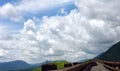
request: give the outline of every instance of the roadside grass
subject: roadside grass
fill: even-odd
[[[36,67],[38,68],[33,69],[33,71],[42,71],[41,67]]]
[[[61,69],[64,68],[64,64],[68,63],[70,63],[64,60],[57,60],[53,62],[53,63],[57,65],[57,69]]]
[[[55,60],[57,61],[53,61],[53,64],[57,65],[57,69],[63,69],[64,68],[64,64],[69,63],[68,61],[62,60]],[[41,67],[36,67],[38,68],[33,69],[33,71],[42,71]]]

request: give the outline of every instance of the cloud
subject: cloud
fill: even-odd
[[[36,30],[35,24],[30,18],[28,21],[24,23],[24,28],[21,32],[21,33],[26,34],[33,34]]]
[[[22,0],[22,1],[18,3],[20,4],[15,7],[20,11],[24,12],[28,13],[26,12],[32,13],[41,11],[46,10],[53,8],[58,7],[65,4],[75,2],[72,0],[61,0],[63,1],[57,0],[49,0],[51,1],[47,0]],[[46,4],[47,4],[47,5],[46,6]]]
[[[119,10],[120,12],[120,8],[118,3],[120,2],[117,0],[114,1],[114,4],[112,0],[108,1],[108,0],[103,1],[105,0],[96,1],[98,0],[92,0],[94,1],[89,0],[87,1],[82,1],[76,2],[76,7],[77,5],[80,11],[81,11],[82,15],[86,16],[87,18],[94,19],[100,19],[104,21],[108,21],[106,22],[111,23],[113,24],[114,21],[114,26],[115,25],[119,25],[119,23],[118,23],[120,19],[119,17],[120,15]]]
[[[17,1],[10,3],[9,2],[1,6],[0,7],[0,18],[7,19],[11,20],[15,22],[20,22],[24,20],[27,15],[27,14],[31,14],[32,17],[33,15],[34,14],[41,12],[45,12],[43,11],[54,9],[61,6],[75,2],[72,0],[61,0],[63,1],[55,0],[50,0],[52,1],[46,0],[34,0],[36,1],[32,0],[20,0],[22,1]],[[47,2],[47,6],[46,4]]]
[[[11,37],[14,37],[9,40],[5,40],[5,38],[0,40],[0,45],[2,45],[1,47],[10,52],[7,53],[9,53],[14,52],[11,54],[15,56],[14,59],[20,59],[25,60],[32,63],[48,60],[64,59],[70,61],[78,61],[83,59],[92,58],[101,53],[107,50],[111,45],[120,40],[119,36],[120,34],[119,13],[120,8],[118,0],[115,0],[115,2],[113,3],[114,0],[111,0],[108,3],[108,0],[99,0],[101,1],[95,0],[90,0],[86,1],[84,0],[80,0],[75,3],[77,7],[77,9],[71,10],[72,11],[68,14],[64,16],[54,16],[50,17],[44,16],[41,20],[39,24],[39,25],[34,22],[36,21],[32,19],[28,19],[24,24],[24,27],[19,34],[13,36]],[[8,54],[8,55],[4,57],[8,57],[7,56],[13,57],[12,56]],[[16,56],[16,53],[20,53],[18,54]]]
[[[10,3],[6,3],[6,4],[0,7],[0,17],[2,18],[6,18],[14,21],[18,21],[22,19],[22,15],[21,17],[15,7],[11,4]]]
[[[0,49],[0,56],[3,56],[8,52],[2,49]]]
[[[59,13],[63,15],[67,15],[69,13],[64,9],[66,8],[60,8],[62,9],[58,10],[58,14]]]
[[[12,29],[8,26],[4,25],[0,25],[0,35],[3,35],[1,36],[9,34],[10,33],[9,30]],[[0,36],[0,38],[1,38],[1,37]]]

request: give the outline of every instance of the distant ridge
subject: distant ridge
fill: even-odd
[[[120,40],[119,42],[115,44],[111,47],[109,48],[111,49],[109,49],[105,52],[96,57],[95,59],[99,59],[109,61],[120,61]]]
[[[31,65],[25,62],[20,60],[15,60],[17,61],[5,62],[0,63],[0,71],[9,71],[21,69],[25,69],[31,67]]]

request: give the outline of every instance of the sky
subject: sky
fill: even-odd
[[[78,61],[93,58],[101,53],[106,51],[107,50],[115,43],[119,41],[120,41],[120,22],[120,0],[0,0],[0,53],[0,62],[6,62],[16,60],[23,60],[29,63],[39,63],[48,60],[57,60]]]

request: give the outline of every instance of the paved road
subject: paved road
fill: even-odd
[[[111,71],[109,70],[102,65],[101,63],[97,62],[98,65],[97,66],[93,66],[91,70],[92,71]]]

